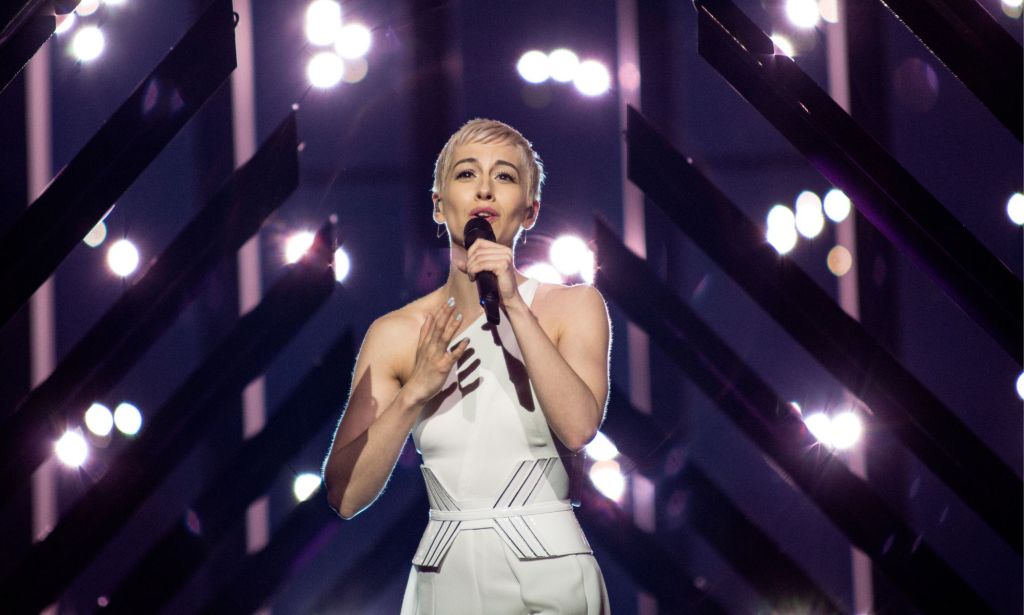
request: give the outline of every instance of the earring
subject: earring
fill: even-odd
[[[526,245],[528,237],[528,229],[524,229],[523,231],[522,238],[522,245]]]
[[[436,236],[439,240],[442,236],[442,229],[446,228],[444,224],[442,222],[441,224],[437,224],[437,227]]]

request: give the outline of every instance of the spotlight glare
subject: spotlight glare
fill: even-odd
[[[527,267],[523,270],[523,274],[530,278],[535,279],[543,283],[556,284],[563,284],[564,280],[556,268],[547,263],[539,262],[541,263],[535,263]]]
[[[107,255],[107,263],[111,270],[117,275],[121,277],[126,277],[130,275],[137,269],[140,258],[138,250],[131,241],[125,239],[121,239],[112,244],[108,250]]]
[[[778,204],[771,208],[767,217],[767,223],[766,240],[781,254],[786,254],[795,247],[797,240],[797,234],[795,224],[795,217],[793,211],[784,205]]]
[[[332,52],[321,52],[311,58],[307,66],[307,76],[311,84],[316,87],[323,89],[329,88],[338,84],[344,75],[345,66],[343,61],[339,56]]]
[[[1024,371],[1018,377],[1016,381],[1016,391],[1018,396],[1024,401]]]
[[[811,28],[817,25],[819,17],[819,10],[816,0],[787,0],[785,7],[786,14],[790,21],[799,28]]]
[[[340,56],[345,59],[353,59],[362,57],[369,51],[372,41],[372,36],[370,30],[366,27],[360,24],[350,24],[342,27],[335,44],[335,49]]]
[[[517,70],[522,78],[529,83],[539,84],[547,80],[550,75],[549,60],[547,55],[540,51],[536,50],[532,50],[523,54],[517,63]]]
[[[88,456],[88,445],[81,433],[77,430],[69,430],[63,434],[59,440],[55,443],[55,452],[59,460],[66,465],[72,467],[79,467],[83,465]]]
[[[105,46],[105,39],[103,33],[95,26],[84,26],[77,31],[72,39],[71,48],[73,54],[79,61],[86,62],[93,60],[101,55]]]
[[[598,461],[591,466],[589,473],[590,480],[601,493],[610,499],[619,502],[625,490],[626,484],[625,478],[621,472],[620,464],[614,460]]]
[[[302,502],[307,500],[321,487],[321,477],[314,473],[306,472],[296,476],[293,482],[293,494],[298,502]]]
[[[1024,226],[1024,193],[1016,192],[1008,199],[1006,207],[1007,214],[1013,223],[1019,226]]]
[[[315,234],[310,231],[301,231],[292,235],[286,240],[285,249],[285,260],[287,264],[293,264],[299,261],[310,248],[315,240]]]
[[[89,231],[83,239],[83,242],[90,247],[95,248],[102,244],[107,235],[107,229],[104,221],[101,220]]]
[[[611,81],[610,74],[607,68],[602,64],[595,60],[585,60],[578,65],[574,81],[574,85],[580,93],[591,97],[598,96],[605,93],[610,89]]]
[[[814,412],[804,418],[804,423],[808,429],[820,443],[831,448],[833,439],[833,426],[832,421],[829,416],[821,412]]]
[[[585,242],[578,237],[571,235],[562,235],[552,242],[549,252],[549,260],[562,275],[572,275],[580,272],[582,267],[585,263],[589,250]]]
[[[343,248],[340,247],[336,249],[334,256],[334,273],[336,281],[340,283],[344,281],[349,273],[351,265],[350,259],[347,253]]]
[[[72,11],[72,13],[57,16],[58,22],[55,30],[55,34],[60,35],[70,30],[76,24],[76,15]]]
[[[837,449],[842,450],[848,449],[855,445],[860,439],[863,432],[863,427],[862,422],[859,416],[855,411],[847,410],[836,415],[832,418],[831,423],[832,446]]]
[[[841,223],[849,214],[851,210],[851,201],[843,191],[837,188],[833,188],[826,193],[823,203],[826,216],[835,223]]]
[[[365,78],[368,73],[368,64],[366,58],[360,57],[344,62],[344,71],[342,76],[342,80],[347,83],[357,83]]]
[[[838,10],[838,5],[837,0],[819,0],[819,12],[823,20],[829,23],[838,23],[839,19]]]
[[[342,28],[341,6],[333,0],[315,0],[308,6],[305,17],[305,32],[310,43],[320,46],[330,45],[336,40]]]
[[[553,51],[548,55],[548,62],[550,69],[550,76],[553,80],[564,83],[572,82],[575,78],[576,72],[580,62],[578,56],[569,49],[561,48]]]
[[[1022,0],[1002,0],[1002,3],[1006,6],[1010,8],[1021,8],[1024,3]]]
[[[120,432],[128,436],[135,436],[141,428],[142,422],[142,415],[138,408],[134,405],[128,402],[122,402],[115,408],[113,416],[114,424]]]
[[[87,428],[94,434],[98,436],[105,436],[109,435],[113,428],[114,422],[113,416],[109,408],[99,402],[94,402],[84,414],[84,420]]]
[[[98,9],[100,4],[100,0],[81,0],[75,10],[75,11],[80,17],[84,17],[94,14]]]
[[[837,277],[841,277],[850,271],[852,264],[852,256],[848,249],[841,245],[836,245],[830,251],[827,256],[827,266],[831,273]]]
[[[594,439],[586,445],[585,449],[588,456],[596,461],[604,461],[613,459],[618,456],[619,452],[617,448],[611,440],[603,433],[603,432],[598,431]]]
[[[812,239],[819,235],[824,227],[824,217],[822,214],[822,207],[821,200],[814,192],[808,191],[803,191],[798,195],[795,205],[796,209],[795,218],[795,225],[800,234],[810,239]]]
[[[584,283],[593,285],[596,272],[595,254],[592,251],[588,249],[580,268],[580,275],[584,282]]]
[[[774,34],[770,37],[776,47],[776,52],[792,58],[795,56],[795,49],[791,41],[785,36],[778,34]]]

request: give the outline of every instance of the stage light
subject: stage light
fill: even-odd
[[[832,421],[829,416],[821,412],[814,412],[804,418],[804,423],[808,429],[817,440],[824,445],[831,447],[832,439]]]
[[[142,422],[142,415],[138,408],[133,404],[126,402],[121,402],[115,409],[113,415],[114,424],[120,432],[128,436],[135,436],[141,428]]]
[[[795,49],[791,41],[785,36],[778,34],[772,34],[770,38],[773,42],[776,49],[776,53],[779,53],[789,57],[795,57]]]
[[[105,222],[101,220],[89,231],[83,239],[84,243],[90,247],[95,248],[102,244],[107,235],[107,231]]]
[[[593,284],[595,279],[596,269],[595,255],[592,251],[588,249],[580,268],[580,276],[586,284]]]
[[[361,24],[350,24],[345,26],[341,29],[334,47],[341,58],[352,59],[363,57],[369,51],[372,41],[372,36],[370,30]]]
[[[58,19],[55,31],[55,34],[60,35],[70,30],[76,24],[76,17],[73,12],[65,15],[58,15],[57,18]]]
[[[821,18],[825,21],[831,23],[838,23],[839,19],[838,8],[838,4],[837,0],[820,0],[819,3],[818,8]]]
[[[609,90],[611,82],[608,69],[602,64],[595,60],[587,60],[580,63],[577,69],[574,84],[578,91],[587,96],[598,96],[605,93]]]
[[[795,225],[800,234],[811,240],[819,235],[824,227],[824,217],[822,213],[821,199],[813,191],[803,191],[798,196],[795,203]]]
[[[84,464],[88,456],[88,445],[81,433],[77,430],[69,430],[63,434],[59,440],[55,443],[55,451],[59,460],[66,465],[72,467],[79,467]]]
[[[595,437],[585,448],[588,457],[597,461],[603,461],[613,459],[619,455],[619,451],[612,441],[599,430]]]
[[[75,10],[75,13],[82,17],[91,15],[97,11],[100,4],[100,0],[81,0]]]
[[[548,64],[550,68],[550,76],[553,80],[564,83],[572,82],[575,78],[577,69],[580,63],[577,55],[569,49],[561,48],[553,51],[548,55]]]
[[[835,415],[831,420],[831,446],[837,449],[842,450],[848,449],[855,445],[860,439],[863,432],[863,426],[859,416],[854,410],[847,410]]]
[[[1016,19],[1021,17],[1023,9],[1021,0],[1003,0],[1001,3],[1001,9],[1006,16]]]
[[[297,263],[313,244],[316,235],[310,231],[302,231],[293,234],[286,240],[285,247],[285,263],[290,264]]]
[[[552,242],[549,251],[549,260],[562,275],[571,275],[579,273],[586,262],[587,254],[590,250],[581,238],[571,235],[562,235]]]
[[[343,282],[349,273],[351,264],[348,254],[340,247],[335,250],[333,262],[335,279],[338,283]]]
[[[795,217],[793,211],[784,205],[778,204],[771,208],[767,216],[767,223],[766,240],[781,254],[786,254],[795,247],[797,240],[797,234],[795,224]]]
[[[556,284],[563,284],[564,280],[556,268],[547,263],[535,263],[528,266],[523,270],[523,274],[529,278],[535,279],[543,283]]]
[[[340,4],[332,0],[314,0],[307,8],[305,18],[305,33],[310,43],[320,46],[330,45],[336,40],[342,28],[342,17]]]
[[[344,74],[344,61],[333,52],[321,52],[311,58],[307,66],[307,76],[311,84],[316,87],[324,89],[332,87],[338,84],[341,80]]]
[[[819,12],[816,0],[787,0],[785,7],[786,14],[791,23],[801,28],[811,28],[818,24]]]
[[[302,502],[308,499],[321,487],[321,477],[317,474],[306,472],[296,476],[293,482],[293,494],[298,502]]]
[[[549,60],[547,55],[540,51],[532,50],[523,54],[517,63],[517,70],[522,78],[529,83],[539,84],[547,80],[550,75]]]
[[[98,436],[105,436],[109,435],[113,428],[114,422],[113,416],[109,408],[99,402],[94,402],[86,411],[84,415],[84,421],[89,431]]]
[[[111,270],[116,274],[122,277],[126,277],[133,273],[138,266],[140,258],[139,253],[137,249],[132,242],[126,239],[121,239],[112,244],[108,250],[107,255],[107,263]]]
[[[827,256],[827,266],[831,273],[839,278],[849,272],[852,266],[852,256],[848,249],[841,245],[837,245],[830,250]]]
[[[606,460],[602,461],[598,461],[591,466],[589,473],[590,480],[600,493],[611,499],[618,502],[625,490],[626,482],[618,462],[614,460]]]
[[[104,0],[104,3],[108,5],[119,6],[123,5],[125,2],[125,0]]]
[[[1024,371],[1018,377],[1016,381],[1016,389],[1018,397],[1024,400]]]
[[[1015,193],[1008,199],[1006,207],[1007,214],[1013,223],[1019,226],[1024,225],[1024,194],[1019,192]]]
[[[71,47],[73,55],[80,61],[87,62],[95,59],[101,55],[105,46],[105,39],[103,33],[95,26],[84,26],[77,31],[72,40]]]
[[[826,193],[823,203],[826,216],[835,223],[841,223],[849,214],[851,210],[851,201],[843,191],[834,187]]]
[[[342,81],[349,83],[357,83],[365,78],[368,73],[368,64],[365,58],[362,57],[344,61],[344,71],[342,77]]]

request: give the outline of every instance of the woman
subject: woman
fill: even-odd
[[[601,573],[569,503],[572,460],[594,436],[601,423],[608,393],[609,320],[602,296],[593,287],[550,285],[528,279],[515,269],[512,249],[520,232],[537,224],[544,167],[529,142],[516,130],[498,121],[477,119],[467,123],[449,139],[436,161],[432,194],[435,223],[448,227],[451,266],[445,286],[375,321],[368,330],[355,367],[349,400],[323,468],[329,501],[342,517],[351,519],[380,495],[410,432],[421,455],[430,504],[430,521],[415,555],[402,608],[402,614],[608,613],[608,601]],[[474,279],[483,270],[496,275],[502,304],[499,325],[486,323]],[[466,251],[461,234],[469,218],[486,217],[497,241],[478,240]]]

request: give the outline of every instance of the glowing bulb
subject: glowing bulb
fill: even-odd
[[[133,436],[137,434],[141,427],[142,423],[142,415],[138,408],[133,404],[126,402],[122,402],[115,408],[113,416],[114,424],[120,432],[128,436]]]
[[[545,81],[550,77],[550,72],[548,56],[542,52],[536,50],[532,50],[523,54],[520,58],[517,64],[517,70],[522,78],[527,82],[537,84]]]
[[[605,460],[594,463],[589,472],[589,476],[591,481],[600,493],[615,501],[619,501],[625,489],[626,483],[625,478],[621,472],[620,464],[613,460]]]
[[[804,423],[808,429],[820,443],[831,448],[833,439],[832,428],[833,428],[832,421],[829,416],[821,412],[816,412],[809,415],[804,418]]]
[[[93,433],[99,436],[106,436],[112,431],[114,424],[113,416],[110,410],[104,405],[95,401],[84,414],[84,420],[87,428]]]
[[[138,266],[140,258],[138,250],[133,243],[126,239],[121,239],[112,244],[108,250],[107,255],[107,263],[111,270],[116,274],[122,277],[126,277],[133,273]]]
[[[301,502],[305,501],[315,493],[321,485],[321,477],[316,474],[307,472],[297,475],[293,482],[293,493],[297,501]]]
[[[84,26],[77,31],[72,40],[71,47],[73,55],[80,61],[87,62],[95,59],[101,55],[105,46],[105,39],[103,33],[95,26]]]
[[[1016,381],[1016,390],[1019,397],[1024,401],[1024,371],[1018,377]]]
[[[838,23],[839,19],[838,10],[838,4],[837,0],[820,0],[818,9],[822,19],[830,23]]]
[[[345,66],[343,61],[337,54],[330,52],[321,52],[311,58],[307,66],[307,76],[311,84],[316,87],[324,89],[332,87],[338,84],[344,75]]]
[[[303,256],[313,245],[315,238],[315,234],[310,231],[303,231],[294,234],[287,239],[285,246],[285,259],[286,263],[291,264],[298,262]]]
[[[863,432],[863,425],[858,414],[851,410],[847,410],[836,415],[831,419],[832,446],[837,449],[843,450],[848,449],[855,445],[860,439]]]
[[[349,273],[351,265],[349,255],[340,247],[336,249],[334,256],[334,274],[337,282],[343,282]]]
[[[848,249],[841,245],[837,245],[832,248],[827,256],[827,265],[831,273],[839,278],[849,272],[852,266],[852,256]]]
[[[534,263],[524,269],[523,274],[529,278],[535,279],[543,283],[556,284],[562,284],[564,280],[556,268],[547,263]]]
[[[550,69],[550,75],[553,80],[564,83],[572,82],[575,78],[576,72],[580,62],[578,56],[570,50],[563,48],[552,51],[548,56],[548,62]]]
[[[69,13],[69,14],[57,16],[58,22],[55,30],[55,34],[60,35],[70,30],[76,24],[76,17],[74,13]]]
[[[774,34],[770,37],[776,48],[777,52],[789,57],[795,57],[795,49],[791,41],[785,36],[777,34]]]
[[[797,236],[793,211],[784,205],[774,205],[767,215],[767,223],[766,240],[781,254],[786,254],[796,246]]]
[[[305,17],[305,30],[307,38],[313,45],[325,46],[334,43],[342,28],[341,6],[333,0],[315,0],[308,6]]]
[[[356,83],[364,79],[368,72],[368,64],[365,58],[359,57],[344,62],[344,72],[342,76],[342,80],[347,83]]]
[[[1008,200],[1006,208],[1007,214],[1013,223],[1019,226],[1024,225],[1024,194],[1017,192],[1012,195]]]
[[[619,452],[617,448],[611,440],[606,437],[602,432],[598,431],[595,437],[590,443],[586,445],[586,452],[589,457],[597,461],[611,460],[618,456]]]
[[[787,0],[785,7],[786,14],[790,21],[799,28],[812,28],[817,24],[819,17],[818,3],[814,0]]]
[[[589,250],[585,242],[576,236],[564,235],[557,238],[551,245],[549,252],[550,261],[559,272],[565,275],[572,275],[580,272],[582,267],[585,263]]]
[[[84,243],[90,247],[95,248],[102,244],[107,235],[107,229],[105,223],[101,220],[89,231],[83,239]]]
[[[79,467],[84,464],[88,456],[88,445],[81,433],[77,430],[71,431],[69,430],[63,434],[59,440],[55,443],[55,452],[59,460],[66,465],[72,467]]]
[[[342,58],[349,59],[353,59],[362,57],[369,51],[372,41],[372,36],[370,30],[365,26],[358,24],[350,24],[343,27],[339,33],[335,47],[336,51]]]
[[[851,210],[851,201],[843,191],[834,187],[826,193],[823,203],[826,216],[834,222],[841,223],[849,214]]]
[[[822,213],[822,205],[821,200],[814,192],[808,191],[803,191],[798,195],[795,205],[796,209],[795,218],[795,225],[800,234],[810,239],[814,238],[821,232],[824,227],[824,217]]]
[[[75,10],[75,13],[82,17],[91,15],[97,11],[100,4],[100,0],[81,0]]]
[[[578,91],[587,96],[597,96],[605,93],[610,89],[611,81],[610,74],[607,68],[602,64],[595,60],[587,60],[580,63],[577,69],[574,84]]]

